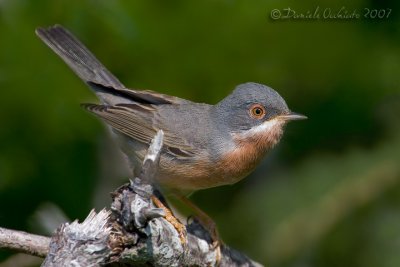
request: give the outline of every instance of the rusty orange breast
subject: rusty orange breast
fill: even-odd
[[[221,157],[221,161],[217,165],[218,172],[223,174],[225,180],[230,183],[235,183],[246,176],[253,171],[263,158],[267,151],[277,144],[283,133],[282,124],[278,122],[267,131],[257,131],[251,132],[251,131],[241,134],[234,134],[233,138],[235,146],[233,150],[226,153]]]
[[[282,134],[282,127],[275,127],[267,131],[261,131],[252,133],[238,134],[232,135],[234,144],[232,149],[224,153],[214,160],[203,158],[195,161],[183,163],[164,162],[161,159],[161,169],[159,181],[167,187],[178,189],[196,190],[236,183],[237,182],[248,175],[259,163],[263,158],[267,151],[273,147],[279,140]]]

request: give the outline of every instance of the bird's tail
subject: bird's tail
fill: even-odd
[[[36,33],[41,40],[45,43],[58,55],[59,55],[68,66],[86,83],[97,93],[105,93],[103,92],[99,92],[100,88],[108,88],[117,92],[125,87],[112,73],[107,70],[104,66],[81,42],[66,29],[59,25],[56,25],[48,28],[37,28]]]
[[[128,89],[110,72],[103,65],[81,42],[66,29],[59,25],[57,25],[47,28],[37,28],[36,33],[40,39],[50,47],[56,54],[60,56],[63,60],[97,95],[103,104],[109,105],[135,103],[148,104],[171,104],[186,103],[186,100],[146,90],[136,90]]]

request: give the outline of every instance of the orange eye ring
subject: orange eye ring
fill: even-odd
[[[266,110],[265,109],[262,105],[258,104],[255,104],[251,106],[249,110],[250,116],[255,119],[260,119],[264,118],[266,114]]]

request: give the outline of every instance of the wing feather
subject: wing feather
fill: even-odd
[[[132,138],[135,140],[148,145],[159,129],[154,126],[149,113],[155,112],[155,109],[151,105],[133,104],[124,104],[112,106],[89,104],[82,105],[89,111],[93,113],[99,117],[114,129]],[[174,134],[169,132],[165,132],[164,141],[164,148],[166,152],[172,156],[180,158],[186,158],[195,156],[197,154],[197,150],[183,139]],[[143,115],[147,112],[147,116]]]

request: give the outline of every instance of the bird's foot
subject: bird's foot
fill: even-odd
[[[219,264],[222,258],[222,254],[221,249],[222,249],[223,241],[220,236],[216,223],[206,214],[201,210],[196,210],[197,214],[193,216],[195,220],[197,220],[204,229],[209,233],[211,240],[211,247],[216,253],[216,266],[219,266]]]
[[[165,206],[155,195],[152,195],[151,198],[155,206],[164,210],[165,214],[164,218],[169,222],[172,224],[179,234],[180,240],[183,246],[187,243],[186,234],[187,236],[186,227],[186,226],[181,223],[173,214],[170,209]]]
[[[216,248],[224,244],[222,239],[221,238],[215,222],[207,215],[203,213],[199,214],[197,214],[193,216],[194,219],[198,221],[205,230],[209,233],[212,243],[212,248]]]
[[[217,226],[213,219],[209,216],[201,209],[189,199],[186,197],[180,194],[175,194],[178,198],[180,200],[189,207],[191,208],[194,213],[194,217],[207,232],[208,232],[211,239],[211,248],[216,251],[216,266],[219,266],[219,264],[222,258],[222,254],[221,249],[222,245],[224,244],[220,236],[218,231]]]

